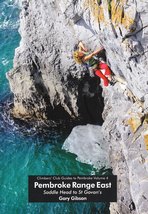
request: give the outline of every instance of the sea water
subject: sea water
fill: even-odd
[[[37,131],[32,127],[27,127],[22,124],[17,124],[8,116],[6,107],[9,99],[12,95],[10,91],[8,82],[5,75],[12,67],[15,48],[19,46],[20,36],[18,32],[19,22],[19,11],[17,2],[13,0],[0,0],[0,213],[3,214],[40,214],[85,214],[108,214],[108,205],[104,203],[28,203],[28,175],[89,175],[97,173],[91,165],[84,164],[76,161],[75,155],[68,153],[61,149],[64,141],[71,131],[71,128],[66,128],[57,125],[46,130],[43,134]]]

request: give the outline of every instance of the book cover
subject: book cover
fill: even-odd
[[[148,2],[132,0],[80,0],[0,0],[0,138],[0,213],[5,214],[35,213],[46,214],[147,214],[148,190],[148,74],[147,52],[148,44]]]

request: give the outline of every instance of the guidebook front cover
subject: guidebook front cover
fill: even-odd
[[[126,0],[38,0],[0,0],[0,132],[0,214],[36,213],[45,214],[147,214],[148,194],[148,74],[148,22],[148,1]]]

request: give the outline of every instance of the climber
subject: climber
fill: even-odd
[[[88,50],[81,41],[80,41],[76,47],[75,45],[75,50],[73,56],[76,62],[80,64],[86,64],[87,66],[92,68],[94,73],[103,80],[104,84],[104,86],[108,86],[108,85],[111,80],[111,71],[109,67],[105,62],[101,60],[101,61],[96,57],[95,56],[105,48],[101,48],[93,52],[92,53],[88,52]]]

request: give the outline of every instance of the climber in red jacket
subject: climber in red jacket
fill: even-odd
[[[104,49],[105,48],[101,48],[91,53],[89,52],[82,42],[79,42],[78,46],[77,47],[77,51],[76,49],[73,55],[76,62],[80,64],[84,64],[84,63],[89,67],[93,68],[93,72],[99,77],[103,80],[104,84],[104,86],[108,86],[109,82],[111,79],[111,71],[108,65],[103,61],[102,60],[100,61],[95,57],[98,53]]]

